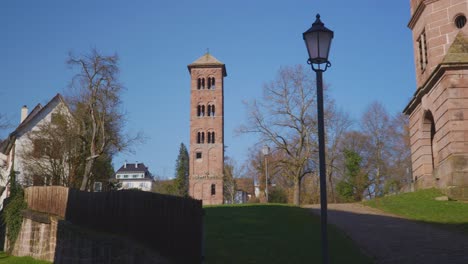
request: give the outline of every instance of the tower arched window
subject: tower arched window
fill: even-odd
[[[204,89],[205,89],[205,78],[202,78],[201,81],[201,88]]]
[[[197,144],[200,144],[201,142],[201,132],[198,132],[197,135]]]
[[[215,116],[215,105],[212,105],[211,108],[211,116]]]
[[[207,135],[207,143],[210,144],[211,142],[211,132],[208,132]]]
[[[216,193],[216,188],[215,184],[211,184],[211,195],[215,195]]]
[[[211,116],[212,108],[212,104],[211,106],[209,103],[208,108],[207,116]]]
[[[215,89],[215,79],[216,78],[212,77],[210,79],[211,88],[214,89]]]
[[[215,131],[211,132],[211,143],[214,144],[215,142],[215,132],[213,132]]]
[[[205,116],[205,106],[203,105],[200,106],[201,108],[200,116],[203,116],[201,117]]]
[[[204,144],[205,140],[205,133],[203,132],[201,132],[201,144]]]
[[[197,107],[197,116],[200,117],[201,115],[201,107],[199,104]]]
[[[201,78],[198,78],[197,83],[197,89],[200,90],[201,88]]]

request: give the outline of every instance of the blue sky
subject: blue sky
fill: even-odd
[[[68,53],[83,54],[95,47],[104,54],[116,53],[120,56],[121,80],[126,88],[122,98],[128,121],[125,129],[130,133],[144,132],[148,139],[145,143],[134,147],[135,154],[120,153],[114,160],[114,167],[118,168],[124,160],[144,162],[154,174],[168,178],[172,177],[180,143],[189,144],[189,73],[186,66],[204,54],[208,47],[211,54],[226,64],[228,75],[225,80],[225,143],[228,147],[226,154],[242,165],[256,139],[251,136],[237,136],[234,131],[247,117],[242,101],[260,98],[263,84],[273,79],[282,65],[306,64],[307,54],[301,34],[314,22],[316,13],[320,13],[326,26],[336,32],[330,55],[332,66],[323,76],[338,106],[358,120],[368,103],[378,100],[392,113],[401,112],[415,91],[414,64],[411,33],[407,26],[410,16],[409,1],[342,0],[312,1],[247,0],[225,1],[204,0],[126,1],[89,0],[77,1],[42,1],[6,0],[0,2],[0,113],[6,115],[15,126],[19,121],[21,105],[28,105],[30,109],[38,103],[45,103],[57,93],[66,91],[73,73],[65,64]],[[5,137],[8,131],[0,131],[0,137]]]

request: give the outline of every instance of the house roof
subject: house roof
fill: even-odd
[[[188,69],[190,73],[192,68],[207,68],[218,67],[222,67],[223,71],[223,76],[226,77],[227,75],[225,64],[221,62],[213,56],[208,52],[190,64],[188,65]]]
[[[117,170],[116,175],[117,173],[132,172],[145,172],[143,173],[149,172],[148,169],[149,168],[145,166],[144,163],[127,163],[123,165]]]
[[[243,191],[249,194],[254,194],[254,183],[253,179],[249,178],[236,178],[235,181],[236,185],[236,189],[239,190]]]
[[[58,103],[62,102],[68,109],[68,106],[60,93],[57,93],[44,107],[40,104],[36,105],[24,120],[18,126],[14,131],[10,133],[7,139],[0,143],[0,152],[4,153],[5,154],[9,153],[10,150],[14,143],[19,132],[24,128],[30,123],[34,121],[35,121],[37,116],[40,116],[40,113],[44,111],[53,103]]]

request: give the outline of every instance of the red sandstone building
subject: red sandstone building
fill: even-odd
[[[223,179],[224,155],[224,79],[227,75],[225,65],[208,53],[187,66],[191,76],[191,99],[190,122],[190,162],[189,185],[189,193],[191,197],[202,200],[204,205],[223,203]]]
[[[416,92],[404,111],[410,118],[410,135],[414,181],[417,188],[437,187],[446,191],[448,195],[460,199],[468,199],[468,26],[466,26],[468,11],[468,0],[411,0],[411,19],[408,26],[413,32],[417,87]]]

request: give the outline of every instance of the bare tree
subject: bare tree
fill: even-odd
[[[240,131],[244,133],[256,133],[260,135],[263,141],[273,146],[276,152],[282,153],[283,159],[277,161],[277,166],[281,167],[283,175],[292,180],[294,184],[294,204],[299,205],[300,201],[300,188],[303,177],[308,174],[314,172],[313,168],[315,167],[312,157],[317,151],[316,136],[316,119],[314,115],[316,106],[314,84],[310,73],[306,73],[303,67],[299,65],[294,67],[284,67],[279,70],[276,80],[264,86],[264,93],[262,101],[254,101],[247,105],[249,112],[248,120],[246,125],[241,127]]]
[[[224,165],[223,188],[224,200],[231,204],[234,204],[235,200],[236,188],[236,184],[235,180],[236,176],[235,174],[236,166],[235,161],[230,158],[226,156],[225,155]]]
[[[328,105],[326,115],[326,120],[325,124],[326,128],[326,138],[327,150],[326,154],[327,164],[327,180],[328,180],[331,197],[336,204],[337,201],[335,191],[335,183],[334,178],[336,178],[339,173],[339,160],[343,153],[343,151],[340,147],[352,123],[350,118],[348,114],[344,112],[337,109],[331,101]]]
[[[363,132],[367,135],[370,142],[373,168],[370,172],[370,177],[374,182],[373,188],[374,190],[374,196],[379,196],[383,195],[383,187],[385,179],[388,175],[388,165],[387,161],[390,156],[389,148],[391,124],[391,118],[386,110],[380,102],[374,102],[369,105],[364,113],[361,121]]]
[[[92,175],[92,169],[97,158],[104,154],[111,154],[128,149],[129,145],[136,138],[130,138],[122,132],[125,121],[120,107],[121,103],[121,95],[123,88],[118,79],[119,69],[117,55],[107,56],[102,55],[94,49],[89,54],[78,57],[70,55],[67,62],[71,67],[75,67],[79,70],[73,79],[71,86],[75,93],[70,98],[72,109],[76,118],[78,121],[80,138],[84,143],[86,154],[83,176],[80,189],[87,190],[89,180]]]

